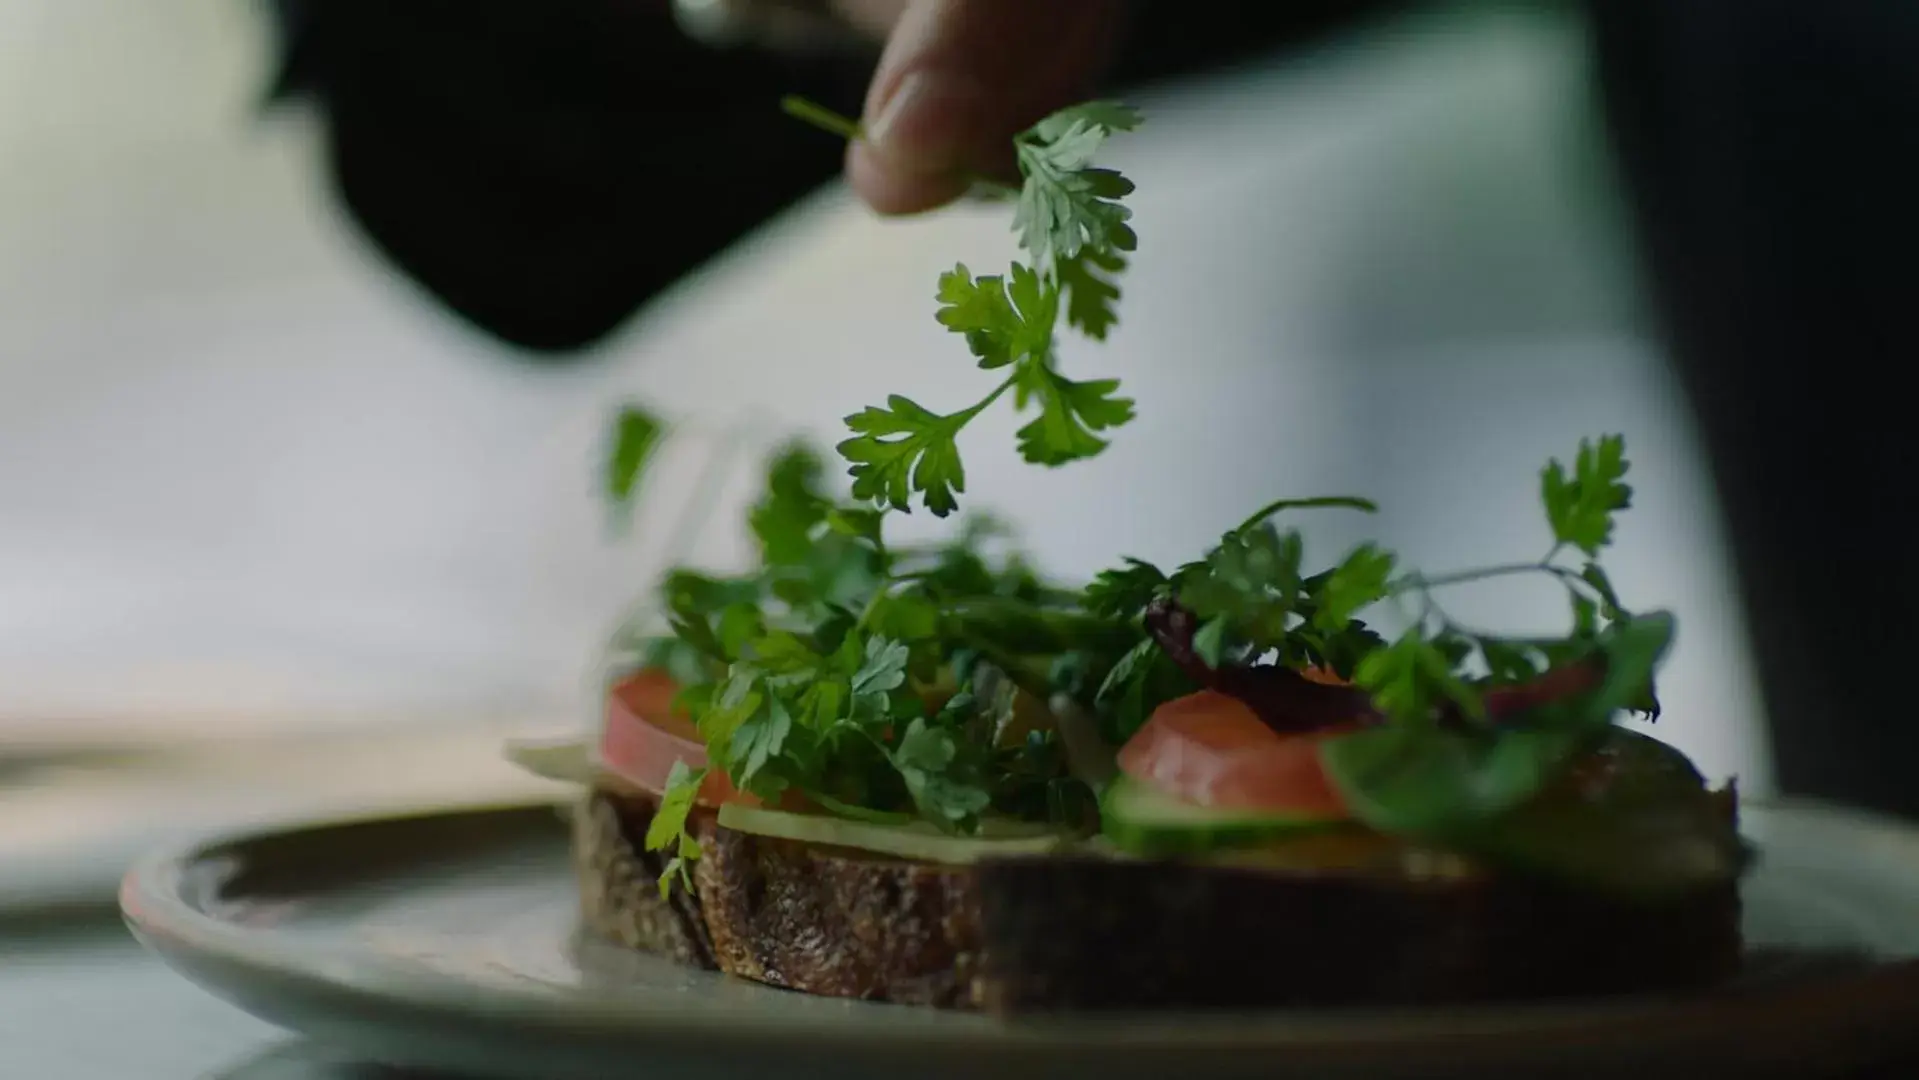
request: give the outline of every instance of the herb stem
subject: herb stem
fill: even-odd
[[[809,99],[796,95],[789,95],[781,99],[781,108],[787,114],[827,132],[851,141],[864,139],[864,128],[859,122],[834,111]]]
[[[1009,389],[1014,386],[1017,376],[1010,376],[978,403],[962,412],[953,414],[949,419],[959,419],[959,423],[955,428],[961,427],[994,403]]]
[[[887,582],[882,582],[876,589],[862,610],[855,624],[855,632],[864,632],[870,619],[877,611],[881,603],[887,596]]]
[[[757,424],[743,421],[732,425],[721,432],[721,444],[703,462],[695,480],[693,495],[673,529],[666,546],[664,565],[668,567],[679,565],[689,556],[700,534],[708,525],[720,494],[724,486],[723,481],[739,457]]]
[[[801,96],[791,95],[782,98],[781,107],[787,114],[824,131],[850,141],[857,141],[865,138],[864,126],[855,120]],[[965,177],[975,190],[974,195],[997,199],[1017,198],[1021,191],[1019,186],[979,174],[969,173]]]
[[[1378,506],[1370,500],[1352,496],[1328,496],[1299,499],[1280,499],[1263,507],[1244,521],[1232,532],[1236,535],[1244,535],[1275,514],[1288,509],[1344,508],[1360,510],[1369,513],[1376,512]]]
[[[1430,577],[1414,574],[1401,579],[1393,585],[1390,591],[1395,594],[1413,590],[1429,590],[1499,577],[1542,572],[1562,577],[1575,576],[1562,568],[1543,562],[1524,562],[1498,565]]]

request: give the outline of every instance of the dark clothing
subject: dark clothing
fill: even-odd
[[[283,55],[273,96],[310,100],[324,117],[332,179],[353,217],[388,258],[459,316],[522,350],[558,361],[602,339],[656,294],[839,171],[844,147],[778,110],[780,97],[795,92],[857,114],[877,52],[792,60],[756,50],[712,49],[684,37],[663,0],[277,0]],[[1190,7],[1149,0],[1137,6],[1133,45],[1119,59],[1114,79],[1128,85],[1229,62],[1314,36],[1365,11],[1390,6],[1381,0],[1312,0],[1233,5],[1235,34],[1222,36],[1217,20],[1193,20]]]
[[[1667,340],[1695,413],[1716,480],[1768,711],[1779,786],[1787,793],[1826,796],[1919,818],[1919,728],[1905,682],[1919,642],[1919,565],[1903,545],[1914,512],[1919,414],[1890,379],[1919,348],[1919,6],[1904,0],[1592,0],[1605,100]]]

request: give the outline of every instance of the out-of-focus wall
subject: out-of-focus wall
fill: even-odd
[[[609,407],[638,394],[706,429],[748,418],[769,438],[794,428],[830,438],[838,416],[894,390],[936,403],[966,400],[980,376],[931,318],[931,282],[957,258],[988,265],[1012,253],[1001,210],[972,209],[914,223],[876,223],[830,191],[684,288],[577,369],[525,369],[426,306],[364,250],[325,193],[306,121],[253,118],[264,44],[246,6],[217,0],[0,0],[0,589],[0,714],[25,720],[79,716],[250,716],[373,709],[578,712],[591,656],[645,566],[652,534],[613,546],[592,496],[592,464]],[[1683,633],[1666,684],[1669,734],[1717,773],[1736,771],[1764,791],[1766,761],[1705,485],[1683,417],[1644,330],[1584,104],[1576,29],[1544,17],[1483,12],[1418,20],[1326,52],[1163,95],[1117,159],[1135,177],[1142,248],[1117,338],[1105,348],[1074,348],[1069,367],[1122,375],[1141,402],[1141,417],[1099,461],[1051,474],[1018,464],[1006,416],[984,418],[967,441],[970,498],[1012,516],[1049,566],[1084,574],[1123,554],[1183,559],[1265,497],[1360,489],[1388,506],[1374,526],[1421,564],[1444,567],[1537,554],[1544,536],[1535,505],[1537,466],[1586,432],[1626,432],[1641,498],[1621,534],[1615,577],[1634,599],[1679,610]],[[1477,621],[1558,619],[1561,604],[1548,590],[1515,584],[1461,597],[1454,613]],[[653,510],[684,500],[700,443],[696,435],[669,455]],[[701,549],[716,561],[738,553],[738,533],[722,526]],[[1357,522],[1326,518],[1321,552],[1356,536]]]

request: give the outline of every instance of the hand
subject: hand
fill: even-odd
[[[697,36],[729,41],[748,40],[786,52],[826,46],[850,30],[868,40],[886,42],[862,109],[867,138],[850,144],[845,169],[855,191],[874,209],[891,215],[936,209],[962,195],[976,175],[1016,181],[1011,142],[1014,135],[1056,109],[1089,96],[1117,38],[1127,0],[675,0],[684,26]]]
[[[875,210],[889,214],[915,213],[942,206],[966,192],[971,175],[1013,176],[1011,137],[1055,109],[1090,95],[1118,33],[1124,0],[834,0],[844,18],[869,32],[886,30],[886,44],[868,92],[863,117],[867,137],[849,145],[846,168],[851,187]]]

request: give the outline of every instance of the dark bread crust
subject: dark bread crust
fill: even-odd
[[[920,864],[861,852],[764,837],[716,827],[695,870],[701,905],[720,970],[768,984],[825,995],[959,1008],[972,1003],[979,948],[979,928],[974,877],[963,869]]]
[[[584,924],[590,931],[630,948],[664,955],[686,965],[713,968],[712,944],[696,900],[677,888],[664,899],[657,884],[665,864],[658,854],[644,850],[644,832],[655,808],[649,801],[590,793],[574,806],[572,814],[572,855]]]
[[[1377,1005],[1408,1005],[1690,990],[1736,973],[1741,953],[1739,892],[1735,883],[1655,907],[1607,900],[1526,878],[1445,867],[1399,873],[1194,864],[1079,856],[995,860],[968,867],[942,867],[737,832],[704,815],[693,824],[704,851],[695,871],[697,897],[675,888],[671,904],[659,899],[658,861],[639,845],[651,808],[645,800],[599,793],[580,806],[576,863],[588,927],[626,945],[768,984],[825,995],[1010,1013],[1069,1009]]]

